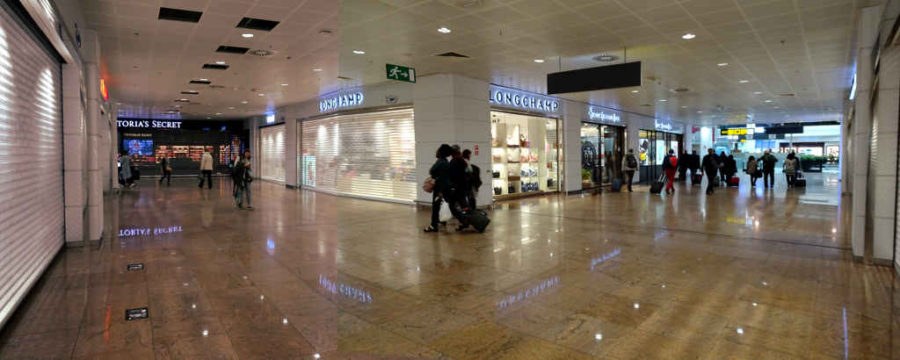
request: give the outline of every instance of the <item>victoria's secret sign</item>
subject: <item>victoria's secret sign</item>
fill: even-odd
[[[117,127],[122,128],[142,128],[165,129],[180,129],[183,121],[173,121],[151,120],[117,120]]]

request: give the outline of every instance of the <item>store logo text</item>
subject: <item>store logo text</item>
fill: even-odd
[[[320,113],[321,112],[335,111],[334,110],[362,105],[364,101],[364,96],[362,92],[356,92],[354,93],[342,94],[321,100],[319,104]]]
[[[522,108],[528,110],[543,112],[558,112],[560,104],[558,100],[522,93],[515,91],[503,89],[491,88],[490,101],[495,104],[506,106]]]
[[[117,127],[124,128],[143,128],[166,129],[180,129],[182,122],[180,121],[173,121],[141,120],[117,120]]]
[[[621,122],[621,118],[618,114],[612,113],[607,113],[594,107],[588,107],[588,115],[590,120],[600,121],[605,122],[612,122],[616,123]]]

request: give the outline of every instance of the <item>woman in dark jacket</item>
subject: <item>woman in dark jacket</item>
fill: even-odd
[[[435,182],[434,188],[432,193],[433,197],[431,222],[430,226],[424,229],[425,232],[437,232],[438,230],[441,204],[444,199],[451,196],[452,187],[450,170],[450,162],[446,159],[453,155],[454,151],[448,144],[442,144],[438,149],[436,153],[436,161],[429,171],[430,176]],[[451,207],[451,211],[456,217],[457,211]]]

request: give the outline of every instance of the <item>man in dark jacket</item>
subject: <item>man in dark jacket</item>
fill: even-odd
[[[463,157],[459,145],[452,145],[454,151],[450,163],[450,180],[452,188],[450,198],[448,199],[448,204],[452,210],[463,210],[468,209],[467,194],[471,187],[469,181],[469,177],[467,173],[468,164]],[[459,217],[461,224],[459,230],[465,229],[469,225],[463,221],[463,217]]]
[[[765,188],[769,188],[770,178],[772,187],[774,187],[774,177],[775,165],[778,161],[776,157],[770,153],[770,150],[765,150],[764,155],[760,159],[763,165],[763,172],[764,184]]]
[[[714,193],[715,178],[719,168],[721,167],[718,157],[713,149],[708,149],[708,154],[704,156],[701,164],[708,181],[706,192],[707,195]]]
[[[690,170],[691,176],[692,180],[694,176],[693,175],[698,174],[698,170],[700,167],[700,157],[697,153],[697,151],[692,151],[692,153],[689,157],[689,163],[687,164]]]
[[[687,159],[691,156],[685,152],[681,152],[678,157],[677,162],[679,177],[679,181],[685,181],[687,172],[689,166],[689,162]]]

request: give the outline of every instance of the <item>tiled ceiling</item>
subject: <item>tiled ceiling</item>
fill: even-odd
[[[816,121],[839,120],[851,82],[853,58],[850,51],[855,33],[855,16],[857,8],[884,3],[880,0],[340,0],[340,73],[357,85],[384,81],[384,62],[414,66],[420,76],[444,72],[459,73],[503,85],[545,93],[547,73],[628,61],[643,61],[642,87],[564,95],[571,99],[697,124],[743,123],[748,115],[755,122]],[[450,51],[468,55],[469,59],[440,58],[433,55]],[[618,57],[617,61],[601,63],[592,58],[602,54]],[[684,33],[697,34],[693,40],[681,39]],[[447,26],[452,32],[444,35],[436,29]],[[353,50],[367,51],[364,55],[353,54]]]
[[[121,116],[182,116],[186,118],[231,118],[260,114],[276,106],[306,100],[337,86],[338,60],[338,0],[81,0],[81,6],[90,28],[97,30],[100,37],[102,56],[102,71],[120,108]],[[199,11],[203,13],[198,23],[158,20],[160,7]],[[235,27],[244,16],[281,22],[270,32]],[[240,55],[214,52],[221,45],[225,45],[272,51],[273,55],[262,57],[250,54]],[[223,60],[229,67],[226,71],[202,69],[203,64],[213,64]],[[189,84],[190,79],[210,79],[211,85]],[[183,95],[181,91],[196,90],[199,95]],[[175,102],[182,98],[190,99],[190,103]],[[253,33],[253,38],[241,37],[246,33]],[[331,31],[331,35],[320,33],[324,30]]]

